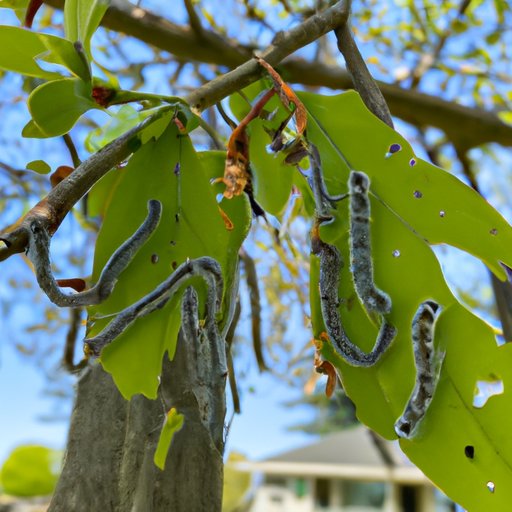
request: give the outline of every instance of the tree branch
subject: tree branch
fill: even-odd
[[[191,28],[179,26],[123,0],[113,0],[102,21],[105,27],[134,37],[159,49],[170,52],[179,60],[204,62],[234,68],[242,64],[251,57],[253,49],[236,43],[204,28],[200,39]],[[377,82],[393,115],[419,127],[432,126],[440,129],[460,148],[470,148],[494,141],[504,146],[512,146],[512,126],[505,124],[495,113],[478,108],[467,107],[429,95],[382,82]],[[297,58],[289,58],[280,67],[280,72],[287,81],[313,87],[327,87],[333,89],[351,89],[353,84],[350,75],[346,70],[316,62],[312,62]],[[220,78],[210,87],[202,87],[191,99],[203,109],[260,77],[261,72],[253,62],[246,67],[233,75],[228,74],[224,79]],[[293,30],[304,32],[316,23],[316,19],[333,16],[339,3],[322,13],[313,16]],[[281,54],[267,54],[265,50],[259,54],[273,66],[299,47],[285,49]],[[48,5],[59,8],[63,7],[63,0],[44,0]],[[286,33],[277,33],[273,46],[281,46],[281,40]],[[345,21],[346,12],[341,18]],[[335,23],[330,29],[337,27]]]
[[[12,229],[0,234],[0,241],[4,242],[4,247],[0,247],[0,262],[14,254],[24,252],[29,242],[30,234],[30,225],[35,221],[39,221],[41,228],[44,228],[50,235],[54,233],[66,215],[80,198],[89,191],[92,186],[110,170],[129,156],[140,144],[138,136],[140,132],[168,111],[168,108],[163,108],[135,127],[113,141],[83,162],[65,179],[52,189],[49,194],[33,207]]]
[[[377,84],[370,73],[362,56],[353,38],[349,24],[345,23],[338,28],[335,32],[337,38],[339,51],[343,54],[347,68],[352,77],[355,89],[360,95],[367,108],[377,117],[393,129],[393,123],[389,109],[383,96]]]

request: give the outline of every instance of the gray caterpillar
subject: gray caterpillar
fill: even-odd
[[[370,181],[366,174],[356,171],[351,171],[348,184],[350,201],[350,261],[355,288],[357,294],[367,311],[385,314],[390,312],[392,303],[390,298],[387,294],[376,287],[374,282],[373,267],[371,255],[370,222],[370,204],[368,193]]]
[[[375,365],[386,350],[396,335],[396,328],[383,319],[374,348],[368,353],[363,351],[357,346],[352,343],[344,331],[338,309],[339,301],[338,291],[340,271],[343,265],[341,256],[336,248],[317,239],[313,245],[313,252],[320,256],[320,276],[319,283],[322,314],[327,332],[334,347],[340,356],[351,366],[368,367]]]
[[[434,326],[439,306],[436,302],[430,300],[422,303],[414,316],[412,324],[412,337],[416,371],[416,384],[401,416],[395,423],[395,431],[399,437],[409,439],[415,436],[418,428],[430,405],[438,382],[442,359],[436,358],[434,346]]]

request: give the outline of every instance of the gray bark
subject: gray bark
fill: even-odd
[[[222,455],[224,440],[217,434],[223,431],[225,412],[225,376],[217,372],[216,382],[209,383],[210,408],[215,411],[215,416],[220,424],[213,427],[204,421],[204,402],[200,411],[195,391],[205,382],[199,382],[197,373],[189,369],[205,364],[194,357],[198,352],[180,336],[174,361],[164,360],[158,399],[153,401],[139,395],[126,402],[121,396],[111,378],[98,363],[88,368],[78,383],[63,471],[50,505],[48,512],[182,512],[220,512],[222,501],[223,467]],[[153,457],[166,411],[172,406],[185,416],[184,426],[174,437],[167,459],[165,470],[161,471],[153,464]]]

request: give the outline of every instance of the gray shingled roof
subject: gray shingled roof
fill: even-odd
[[[266,459],[261,462],[286,462],[332,464],[350,464],[376,466],[386,466],[385,461],[366,427],[359,426],[326,436],[314,443],[304,447],[288,451]],[[380,444],[395,464],[403,466],[411,466],[410,462],[404,456],[396,443],[382,440]]]

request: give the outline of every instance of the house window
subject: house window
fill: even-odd
[[[265,478],[265,484],[270,485],[268,486],[283,487],[287,487],[287,482],[286,478],[270,475],[266,475]]]
[[[343,506],[348,507],[360,507],[366,510],[381,510],[384,504],[386,488],[384,482],[368,482],[345,481],[341,482],[342,488],[341,493]]]
[[[321,478],[320,478],[315,481],[315,505],[319,508],[328,508],[330,505],[330,480]]]

